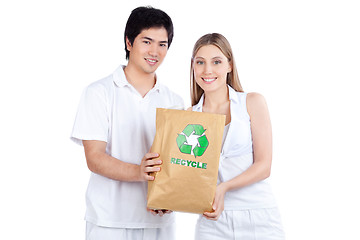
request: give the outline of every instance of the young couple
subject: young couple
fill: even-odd
[[[111,75],[89,85],[83,92],[71,136],[74,141],[84,146],[87,164],[92,173],[86,195],[87,210],[85,218],[86,222],[86,239],[102,240],[129,239],[170,240],[175,238],[174,214],[166,210],[151,210],[146,209],[147,181],[154,180],[148,173],[160,171],[155,165],[161,164],[157,153],[149,152],[155,133],[156,108],[171,108],[184,109],[183,99],[158,82],[155,72],[164,59],[171,44],[173,36],[173,27],[171,19],[164,11],[150,7],[140,7],[133,10],[127,22],[124,36],[127,65],[121,66]],[[259,93],[244,93],[240,84],[235,63],[230,45],[223,35],[214,33],[202,36],[195,44],[191,61],[191,98],[192,106],[188,110],[221,114],[226,115],[226,124],[219,168],[218,183],[213,206],[214,212],[205,212],[197,222],[195,238],[207,240],[214,239],[284,239],[280,218],[276,205],[269,186],[265,179],[270,175],[272,156],[272,141],[270,119],[265,100]]]

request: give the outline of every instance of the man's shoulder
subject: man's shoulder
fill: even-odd
[[[178,108],[183,108],[184,106],[184,101],[182,97],[178,94],[171,90],[170,88],[163,84],[160,84],[161,92],[162,95],[167,97],[173,106],[178,106]]]
[[[177,98],[182,99],[179,94],[178,94],[172,90],[167,86],[163,84],[160,83],[160,87],[164,94],[166,94],[175,98]]]
[[[93,98],[100,99],[101,99],[106,102],[110,102],[108,100],[113,94],[113,90],[114,86],[112,74],[108,76],[91,83],[86,87],[85,86],[84,93],[86,97],[93,99]]]
[[[113,82],[113,78],[112,74],[109,75],[103,78],[89,84],[87,88],[90,88],[96,90],[104,89],[108,89],[114,86]]]

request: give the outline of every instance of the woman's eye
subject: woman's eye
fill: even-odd
[[[203,61],[196,61],[196,64],[201,65],[205,64],[204,63]]]
[[[221,61],[217,60],[215,61],[214,62],[215,66],[216,65],[221,63]]]

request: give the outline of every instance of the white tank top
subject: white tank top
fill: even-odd
[[[226,125],[225,125],[223,134],[222,143],[222,148],[220,149],[222,149],[227,135],[230,124],[230,123]]]
[[[250,117],[247,111],[246,102],[247,93],[237,92],[228,85],[230,103],[231,123],[227,125],[228,130],[224,129],[223,144],[222,151],[220,156],[218,178],[218,184],[230,180],[239,175],[249,168],[253,163],[253,156],[252,139],[250,121]],[[224,203],[225,210],[237,210],[261,208],[270,208],[276,206],[276,202],[273,196],[270,185],[266,179],[248,186],[230,191],[226,193]],[[192,107],[193,111],[202,112],[202,108],[204,99],[204,94],[196,105]]]

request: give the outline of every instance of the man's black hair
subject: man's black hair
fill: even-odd
[[[168,48],[170,47],[173,37],[173,24],[171,18],[163,11],[159,9],[154,8],[150,6],[144,7],[138,7],[132,11],[129,17],[125,28],[124,37],[126,55],[126,59],[129,59],[129,52],[126,46],[126,39],[127,37],[131,44],[132,45],[136,37],[144,30],[154,27],[159,27],[159,28],[163,27],[166,29],[168,36]]]

